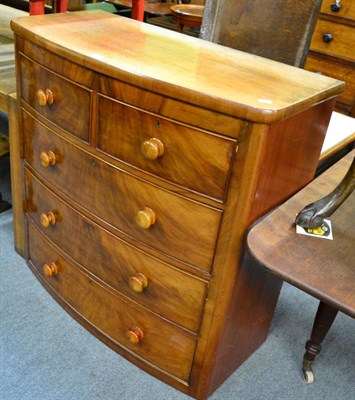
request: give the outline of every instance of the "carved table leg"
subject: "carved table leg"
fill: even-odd
[[[355,186],[355,156],[348,171],[342,180],[334,190],[326,196],[308,205],[302,210],[298,214],[296,217],[295,223],[305,228],[316,228],[321,226],[324,222],[324,218],[329,217],[335,212],[354,190]]]
[[[339,311],[329,306],[322,302],[320,302],[315,319],[313,326],[310,340],[307,341],[305,346],[306,350],[303,359],[303,366],[302,370],[304,378],[307,383],[313,383],[314,379],[314,375],[312,369],[312,364],[317,354],[319,354],[322,348],[321,344],[326,336],[338,312]]]

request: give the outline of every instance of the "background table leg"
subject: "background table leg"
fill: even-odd
[[[65,13],[67,10],[67,0],[52,0],[52,12],[55,13]]]
[[[312,369],[312,364],[317,354],[319,354],[322,348],[321,344],[326,336],[338,312],[339,311],[335,309],[322,302],[320,302],[315,319],[313,326],[310,340],[307,341],[305,346],[306,350],[303,359],[303,367],[302,369],[304,378],[307,383],[312,383],[314,379],[314,375]]]
[[[144,21],[144,0],[132,0],[132,18],[137,20],[140,21]]]
[[[30,16],[31,15],[40,15],[44,14],[45,2],[45,0],[30,0],[29,9]]]

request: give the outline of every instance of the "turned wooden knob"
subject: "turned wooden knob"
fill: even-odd
[[[56,218],[53,212],[52,213],[51,211],[46,214],[47,213],[41,213],[40,216],[40,221],[41,225],[45,228],[47,228],[51,225],[55,225],[56,221]]]
[[[38,104],[42,107],[53,104],[54,101],[54,97],[52,91],[49,89],[41,90],[43,89],[38,89],[36,93],[36,99]]]
[[[144,288],[148,286],[148,280],[146,276],[142,273],[139,272],[129,278],[129,285],[133,291],[137,293],[141,293],[142,292]]]
[[[56,156],[53,151],[50,151],[46,152],[41,152],[39,157],[40,159],[41,165],[46,168],[51,165],[52,166],[54,166],[56,163]]]
[[[126,332],[126,335],[129,340],[132,344],[137,344],[143,339],[144,335],[142,330],[138,327],[135,327],[130,330]]]
[[[164,153],[164,145],[159,139],[155,138],[151,138],[148,140],[144,141],[141,147],[141,150],[144,156],[145,157],[150,160],[154,160],[163,155]]]
[[[51,277],[55,275],[57,275],[58,271],[57,265],[53,262],[52,262],[47,264],[47,263],[43,265],[43,272],[47,277]]]
[[[147,207],[144,207],[144,209],[139,211],[136,215],[136,221],[139,226],[143,229],[147,229],[151,227],[156,221],[156,216],[153,210]]]

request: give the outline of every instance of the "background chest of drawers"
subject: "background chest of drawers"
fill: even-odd
[[[305,67],[308,71],[319,72],[323,74],[346,82],[345,90],[336,103],[336,110],[343,113],[355,117],[355,13],[355,2],[352,0],[323,0],[321,11],[315,30],[311,44],[308,58]]]
[[[13,180],[23,180],[23,192],[15,196],[14,219],[23,234],[25,256],[30,267],[51,295],[75,318],[101,340],[141,368],[188,394],[203,399],[216,389],[265,339],[280,289],[280,282],[242,257],[244,236],[248,226],[264,213],[312,180],[334,102],[344,86],[340,82],[301,70],[182,35],[101,12],[84,12],[24,18],[11,23],[15,32],[19,107],[18,145],[12,149]],[[25,208],[17,212],[20,203]]]

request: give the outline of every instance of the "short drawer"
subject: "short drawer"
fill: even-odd
[[[223,201],[228,183],[231,162],[235,152],[236,140],[228,139],[221,136],[194,129],[186,125],[178,124],[172,121],[99,95],[98,141],[97,148],[129,164],[149,172],[186,188]]]
[[[33,175],[26,171],[26,196],[27,212],[33,222],[43,234],[82,266],[101,280],[115,289],[158,314],[186,328],[196,332],[199,327],[206,294],[206,282],[178,270],[139,250],[105,230],[83,216],[42,185]]]
[[[20,55],[21,81],[21,95],[23,100],[44,117],[68,132],[86,141],[89,140],[91,100],[91,91],[86,88],[60,76],[29,59],[25,55]]]
[[[210,271],[222,214],[221,210],[193,201],[169,191],[151,184],[105,162],[73,145],[54,133],[50,131],[27,114],[23,112],[23,120],[26,127],[25,146],[25,159],[47,182],[86,210],[135,240],[166,254],[205,270]],[[48,164],[44,167],[39,159],[43,153],[48,155],[47,160],[54,158],[54,165]]]
[[[114,294],[106,289],[96,281],[73,265],[59,253],[29,224],[29,261],[43,278],[62,298],[68,304],[84,319],[119,345],[154,365],[184,381],[188,380],[195,348],[196,341],[181,331],[177,327],[162,320],[155,315]]]
[[[311,42],[311,50],[314,50],[338,57],[350,60],[354,60],[355,58],[354,54],[355,42],[354,28],[350,26],[341,24],[327,20],[319,19]]]
[[[321,12],[326,14],[355,20],[355,10],[354,1],[352,0],[341,0],[337,6],[336,1],[337,0],[323,0],[321,10]]]

